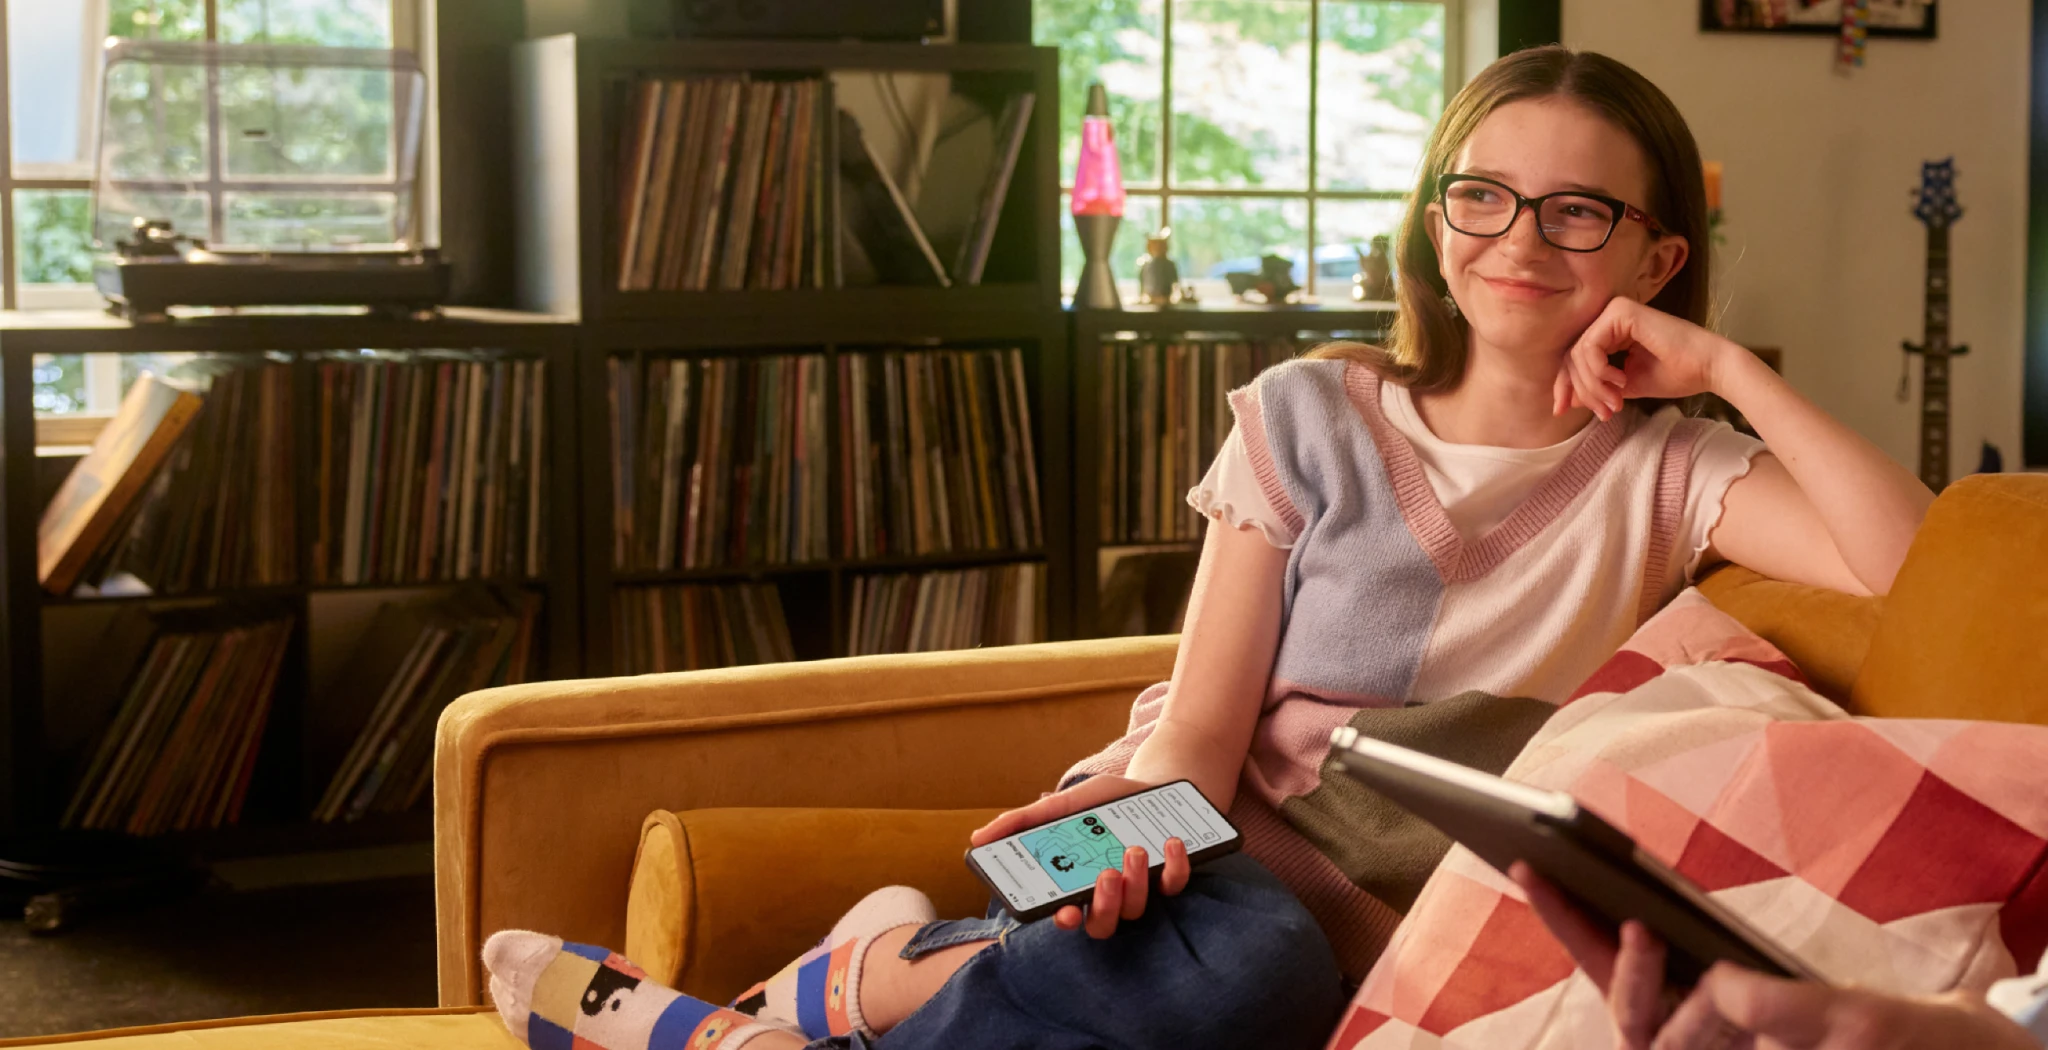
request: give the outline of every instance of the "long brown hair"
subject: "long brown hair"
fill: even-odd
[[[1517,51],[1490,64],[1453,97],[1430,137],[1399,236],[1397,316],[1385,348],[1350,342],[1329,343],[1309,353],[1309,357],[1359,360],[1389,379],[1420,391],[1454,389],[1463,377],[1467,356],[1466,321],[1453,315],[1445,301],[1447,290],[1425,219],[1438,180],[1485,117],[1503,105],[1528,99],[1563,97],[1588,107],[1630,135],[1642,149],[1650,170],[1649,210],[1668,233],[1685,236],[1690,250],[1684,264],[1649,305],[1704,326],[1710,306],[1707,212],[1702,166],[1696,142],[1678,109],[1660,89],[1627,65],[1602,54],[1550,45]]]

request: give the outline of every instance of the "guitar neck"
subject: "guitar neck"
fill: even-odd
[[[1947,484],[1949,457],[1949,371],[1950,355],[1949,316],[1950,291],[1949,272],[1949,227],[1944,223],[1932,223],[1928,228],[1923,351],[1923,373],[1919,477],[1937,493]]]

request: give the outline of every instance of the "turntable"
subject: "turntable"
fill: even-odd
[[[434,248],[421,246],[417,179],[427,85],[415,57],[404,51],[129,40],[110,43],[105,53],[94,206],[94,240],[108,253],[95,260],[94,280],[111,313],[138,322],[167,321],[171,307],[359,306],[397,316],[432,316],[449,294],[450,270]]]

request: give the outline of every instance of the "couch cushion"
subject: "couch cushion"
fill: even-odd
[[[1855,596],[1823,588],[1775,580],[1740,566],[1727,563],[1702,579],[1698,588],[1718,608],[1791,658],[1818,693],[1846,705],[1859,671],[1866,658],[1881,610],[1882,598]]]
[[[1980,475],[1958,480],[1933,505],[1884,604],[1868,656],[1851,692],[1852,707],[1860,713],[1890,717],[1956,718],[2048,724],[2048,476]]]
[[[510,1035],[497,1013],[482,1006],[422,1009],[354,1010],[231,1018],[116,1029],[59,1036],[0,1040],[0,1047],[73,1046],[93,1050],[269,1050],[283,1046],[299,1050],[389,1050],[400,1047],[440,1050],[522,1050],[524,1045]]]
[[[815,944],[847,909],[872,890],[891,884],[912,885],[931,896],[942,917],[981,916],[989,896],[963,863],[968,834],[1001,810],[920,810],[797,808],[729,808],[650,813],[644,822],[629,889],[624,954],[656,980],[712,1002],[726,1003]]]

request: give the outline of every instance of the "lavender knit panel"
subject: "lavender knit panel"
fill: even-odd
[[[1407,701],[1445,590],[1439,571],[1408,528],[1369,429],[1347,397],[1342,361],[1293,361],[1266,371],[1256,384],[1267,443],[1277,476],[1305,523],[1289,557],[1281,639],[1273,678],[1337,697],[1374,696]]]

